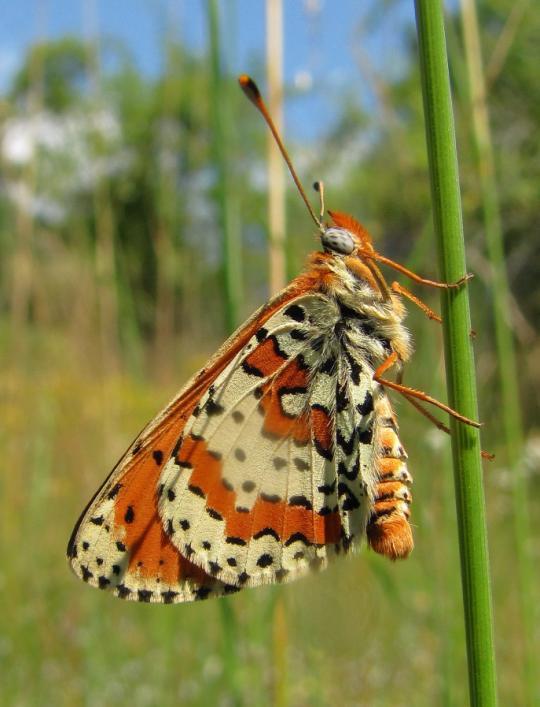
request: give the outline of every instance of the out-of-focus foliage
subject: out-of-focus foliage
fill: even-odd
[[[36,93],[40,94],[39,99],[43,107],[58,113],[68,110],[78,103],[88,88],[88,66],[90,57],[89,49],[77,39],[68,37],[55,42],[36,44],[29,52],[23,64],[15,76],[10,94],[11,99],[27,107],[32,97],[36,98]]]

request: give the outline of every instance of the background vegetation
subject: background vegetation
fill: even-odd
[[[0,539],[3,610],[0,614],[1,699],[4,704],[261,705],[463,705],[467,699],[465,652],[449,442],[405,404],[395,401],[414,479],[416,551],[407,562],[391,565],[369,552],[289,587],[242,592],[232,600],[233,634],[226,628],[218,601],[171,608],[125,604],[76,583],[63,560],[65,544],[80,510],[132,437],[221,342],[232,319],[242,319],[267,298],[265,128],[225,70],[217,78],[210,54],[194,54],[164,33],[162,72],[156,77],[141,76],[125,47],[110,38],[88,44],[73,36],[37,43],[29,50],[0,103],[0,416]],[[510,455],[501,427],[501,377],[507,375],[496,350],[492,266],[487,250],[482,194],[460,13],[456,7],[447,25],[457,125],[468,262],[476,277],[470,284],[484,446],[498,456],[485,468],[501,704],[530,705],[538,686],[524,668],[538,646],[538,572],[518,572],[516,556],[538,565],[539,458],[540,246],[538,227],[540,89],[536,71],[540,15],[533,2],[482,0],[478,6],[505,257],[511,292],[509,322],[517,358],[517,375],[510,376],[521,398],[523,441]],[[381,251],[427,275],[436,276],[420,84],[413,26],[405,39],[410,60],[398,79],[377,73],[361,50],[363,39],[393,3],[382,3],[381,10],[350,31],[359,66],[355,82],[369,82],[374,100],[367,106],[356,101],[354,82],[339,95],[330,94],[336,120],[316,145],[292,144],[289,149],[307,186],[317,177],[326,180],[329,207],[351,212],[370,228]],[[239,237],[242,294],[237,312],[229,313],[222,231],[223,173],[213,139],[217,125],[209,89],[217,81],[229,122],[226,138],[228,216]],[[405,381],[444,398],[440,334],[436,325],[411,311],[416,353]],[[296,274],[316,241],[299,195],[288,189],[287,267]],[[520,506],[511,502],[516,477],[525,481],[526,493]],[[519,535],[521,513],[533,519],[527,536]],[[262,77],[262,56],[245,70]],[[287,86],[287,102],[299,100],[296,89]],[[237,661],[230,676],[231,634]],[[438,298],[422,293],[436,309]]]

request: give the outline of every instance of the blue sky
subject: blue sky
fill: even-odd
[[[332,92],[348,85],[368,105],[374,100],[367,82],[358,68],[357,47],[361,48],[374,68],[385,74],[398,73],[403,69],[403,32],[413,21],[413,3],[406,0],[397,3],[378,18],[375,32],[365,25],[369,10],[386,4],[376,0],[284,0],[284,57],[286,82],[294,85],[301,77],[312,76],[312,87],[286,105],[286,130],[295,137],[316,138],[332,119]],[[163,38],[170,29],[196,52],[204,53],[207,43],[206,0],[17,0],[3,3],[0,12],[0,91],[4,91],[28,47],[37,40],[55,38],[68,34],[89,38],[96,33],[117,37],[129,48],[141,72],[150,76],[158,73],[161,63]],[[221,0],[220,5],[222,20],[222,41],[232,73],[253,72],[261,66],[265,49],[265,0]]]

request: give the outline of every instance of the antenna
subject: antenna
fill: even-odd
[[[254,81],[247,74],[242,74],[238,79],[239,84],[247,98],[252,102],[262,115],[269,128],[287,165],[298,190],[312,218],[319,230],[323,231],[322,220],[318,219],[307,197],[286,150],[258,88]]]
[[[316,181],[313,185],[314,190],[319,194],[320,206],[320,217],[319,222],[320,220],[321,225],[325,214],[324,191],[324,183],[321,181]]]

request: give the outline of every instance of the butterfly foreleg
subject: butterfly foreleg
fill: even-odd
[[[442,323],[442,318],[437,314],[425,303],[406,288],[399,283],[395,281],[391,284],[391,290],[394,292],[407,298],[421,309],[429,319]]]

